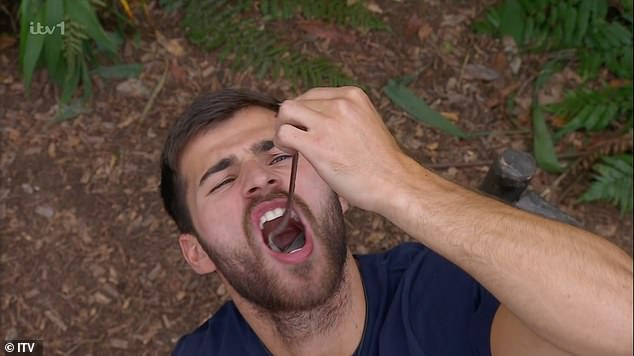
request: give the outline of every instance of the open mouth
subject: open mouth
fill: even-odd
[[[279,253],[293,254],[301,250],[304,246],[306,242],[305,227],[294,210],[291,213],[290,219],[286,227],[282,232],[277,234],[272,238],[270,238],[271,232],[275,231],[278,226],[282,221],[282,217],[286,209],[279,207],[265,212],[260,218],[259,225],[265,244],[273,251]]]

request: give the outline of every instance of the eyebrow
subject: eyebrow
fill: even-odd
[[[206,179],[212,175],[228,168],[236,163],[237,159],[236,155],[232,155],[221,159],[210,167],[202,176],[199,182],[199,188],[204,183]],[[270,151],[274,146],[273,140],[263,140],[252,145],[250,149],[255,155]]]

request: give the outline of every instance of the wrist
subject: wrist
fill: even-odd
[[[402,215],[408,209],[419,194],[421,186],[425,186],[433,174],[422,166],[412,158],[402,152],[397,159],[397,165],[390,180],[383,185],[385,189],[382,193],[382,197],[375,212],[392,220],[394,214],[398,214]]]
[[[454,204],[458,203],[465,198],[461,188],[457,185],[441,177],[424,167],[412,158],[404,154],[400,160],[402,169],[400,174],[396,175],[389,190],[384,194],[385,198],[378,213],[399,225],[403,219],[413,218],[409,214],[415,214],[421,224],[426,217],[435,216]]]

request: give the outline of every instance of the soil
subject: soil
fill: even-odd
[[[220,63],[215,52],[206,52],[185,41],[183,30],[176,25],[180,15],[153,8],[148,11],[152,21],[141,25],[139,46],[130,41],[124,45],[123,62],[144,64],[138,83],[146,90],[131,91],[116,88],[122,81],[93,78],[95,92],[91,110],[63,123],[52,124],[58,90],[48,82],[44,72],[37,73],[28,96],[19,76],[17,43],[0,52],[0,266],[1,270],[0,331],[5,339],[32,338],[43,340],[47,355],[168,354],[180,336],[206,320],[228,297],[217,276],[198,276],[184,263],[177,244],[177,230],[163,210],[158,193],[160,152],[170,124],[197,95],[224,87],[244,87],[268,92],[283,98],[299,94],[286,80],[257,80],[252,73],[232,71],[229,65]],[[293,21],[275,25],[288,45],[307,54],[328,57],[369,89],[368,93],[404,150],[442,175],[468,187],[478,187],[488,168],[488,162],[506,148],[531,150],[530,122],[524,104],[530,95],[530,82],[546,58],[524,56],[518,74],[512,74],[511,59],[501,41],[474,34],[469,25],[488,3],[483,1],[436,1],[411,2],[384,0],[373,3],[392,28],[392,32],[365,32],[340,27],[330,32]],[[603,203],[579,204],[576,199],[592,177],[586,172],[560,178],[540,171],[531,183],[531,189],[544,193],[547,199],[594,231],[632,254],[632,214],[620,215],[617,209]],[[415,122],[390,102],[381,89],[391,78],[421,72],[409,88],[467,131],[491,131],[477,140],[458,140]],[[354,209],[345,216],[351,250],[356,253],[381,251],[411,238],[380,216]],[[146,116],[142,116],[150,94],[158,85],[161,89]],[[489,78],[474,63],[497,72],[497,80]],[[552,86],[544,97],[560,95]],[[509,90],[514,92],[514,101],[507,98]]]

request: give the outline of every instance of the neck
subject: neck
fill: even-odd
[[[334,354],[349,355],[353,354],[361,339],[365,321],[365,298],[359,270],[353,256],[348,252],[341,283],[333,295],[323,304],[310,310],[304,311],[278,312],[273,313],[259,308],[239,298],[234,298],[237,307],[258,336],[271,352],[275,355],[330,355]]]

